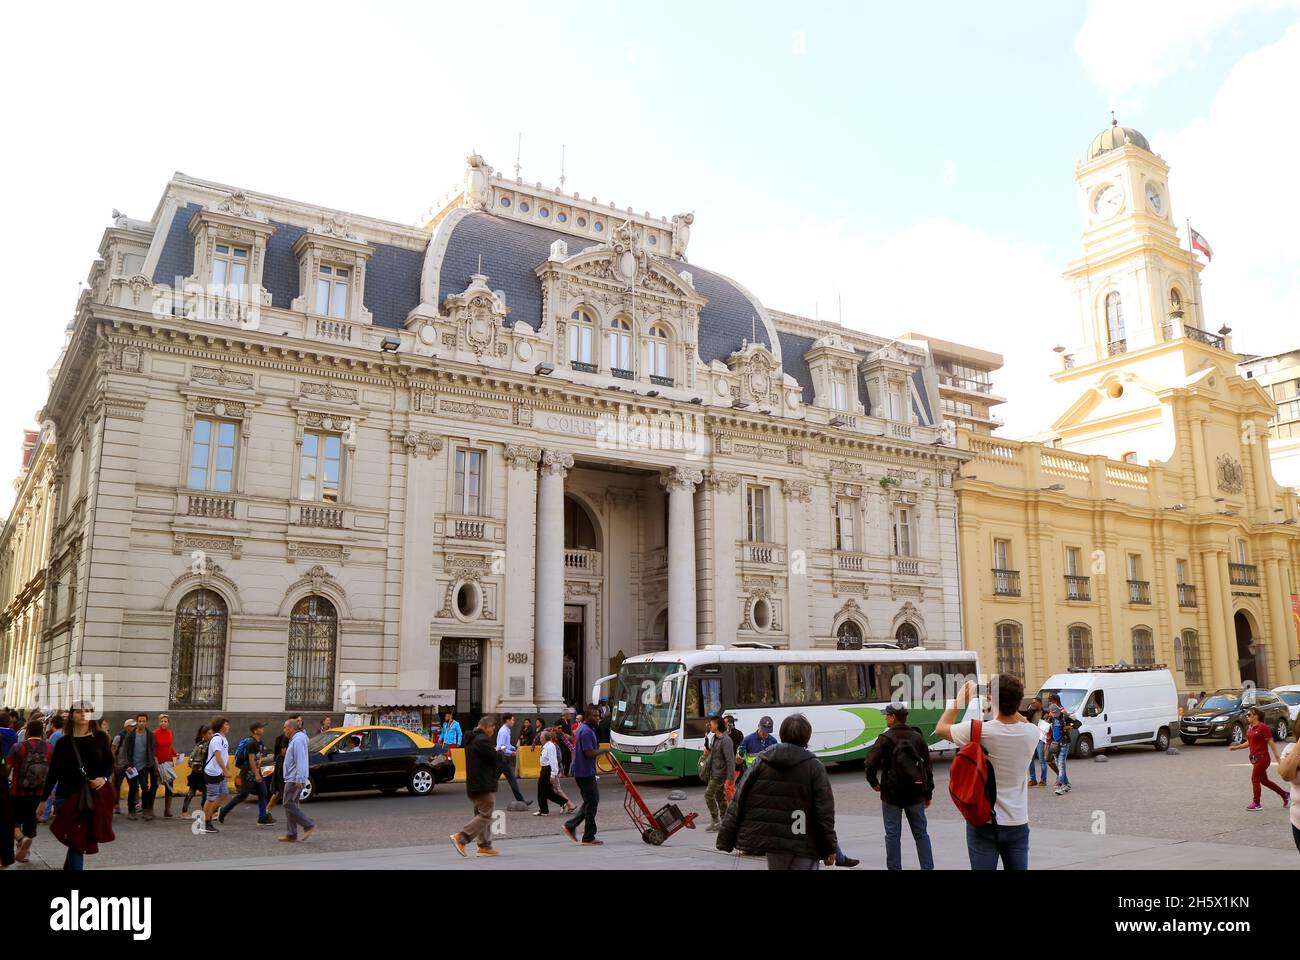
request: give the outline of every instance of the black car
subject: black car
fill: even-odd
[[[312,736],[308,743],[309,781],[299,799],[305,802],[321,793],[377,789],[385,793],[394,793],[405,786],[414,796],[430,795],[437,784],[452,781],[456,772],[455,763],[445,746],[432,743],[418,735],[396,727],[367,726],[338,728]],[[274,768],[269,764],[263,766],[263,775],[269,775]]]
[[[1249,723],[1246,717],[1247,710],[1253,706],[1259,708],[1263,714],[1263,722],[1272,728],[1277,741],[1285,739],[1290,727],[1289,706],[1271,691],[1254,688],[1225,688],[1210,693],[1202,702],[1182,716],[1179,725],[1179,735],[1184,744],[1193,744],[1199,739],[1224,740],[1235,745],[1244,741]]]

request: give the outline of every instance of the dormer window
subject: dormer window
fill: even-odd
[[[248,281],[249,248],[217,243],[214,247],[212,283],[213,291],[217,296],[239,297]]]
[[[611,322],[607,337],[607,348],[609,368],[614,375],[630,379],[632,375],[632,340],[631,325],[626,319],[618,317]]]
[[[328,264],[320,264],[316,286],[315,313],[338,319],[346,319],[351,273],[349,268]]]
[[[567,333],[569,362],[573,369],[586,372],[596,372],[593,357],[594,320],[588,311],[580,308],[571,315]]]
[[[652,381],[664,385],[672,385],[670,369],[669,344],[669,334],[666,328],[656,323],[650,327],[647,333],[648,339],[646,344],[647,372]]]
[[[849,411],[848,394],[848,385],[842,377],[836,377],[832,383],[832,402],[835,409],[843,411]]]

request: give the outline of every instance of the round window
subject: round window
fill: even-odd
[[[529,204],[525,200],[519,204],[520,211],[525,213],[529,212],[530,208]]]
[[[771,603],[765,598],[760,598],[754,602],[751,617],[754,628],[759,631],[764,632],[771,628],[772,620]]]
[[[657,238],[653,233],[648,237],[648,241],[650,245],[657,245]]]
[[[567,222],[568,218],[566,213],[561,212],[557,214],[556,218],[558,222],[563,223]]]
[[[595,222],[594,226],[595,232],[603,232],[603,223],[599,222]]]
[[[454,610],[457,617],[462,620],[472,620],[477,618],[481,611],[481,592],[477,583],[473,581],[464,581],[456,589],[454,595]]]
[[[539,209],[539,215],[544,218],[549,218],[550,214],[549,208],[543,207]]]
[[[585,217],[577,217],[577,226],[585,228],[587,225],[587,221]]]
[[[1112,383],[1107,389],[1108,394],[1112,399],[1117,399],[1123,396],[1124,392],[1124,387],[1119,383]]]
[[[507,208],[511,206],[511,202],[510,198],[506,197],[500,197],[499,203],[503,208]]]

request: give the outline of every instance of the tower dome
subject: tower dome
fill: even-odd
[[[1110,126],[1099,133],[1090,143],[1087,153],[1087,159],[1092,160],[1102,154],[1121,147],[1127,142],[1151,153],[1151,149],[1147,139],[1141,132],[1133,128],[1119,126],[1114,117]]]

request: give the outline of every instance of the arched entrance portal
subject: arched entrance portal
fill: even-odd
[[[564,499],[564,560],[566,581],[578,581],[579,590],[575,600],[591,595],[602,568],[599,560],[601,548],[597,522],[584,503],[567,494]],[[595,629],[593,609],[588,602],[565,603],[563,631],[562,699],[579,710],[584,708],[588,697],[587,648],[595,639],[591,632]],[[575,583],[566,583],[566,597]]]
[[[1234,621],[1239,671],[1243,684],[1253,684],[1258,687],[1266,688],[1270,687],[1267,659],[1263,642],[1256,636],[1251,619],[1245,611],[1238,611],[1234,616]]]

